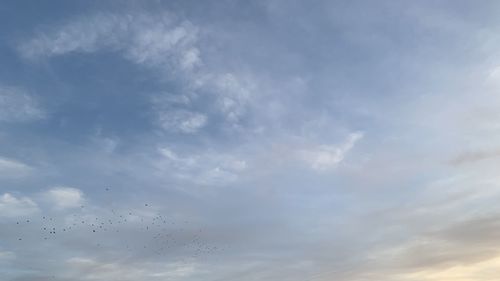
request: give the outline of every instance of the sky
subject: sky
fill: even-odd
[[[4,281],[134,281],[138,280],[221,281],[333,281],[494,281],[500,274],[500,82],[500,3],[496,1],[376,1],[278,0],[64,1],[3,0],[0,5],[0,277]]]

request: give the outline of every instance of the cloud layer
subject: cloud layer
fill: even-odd
[[[355,1],[293,1],[295,0],[202,2],[186,1],[150,2],[125,1],[118,6],[112,1],[76,3],[57,1],[27,9],[13,0],[2,7],[0,17],[6,24],[0,25],[0,83],[0,271],[5,281],[66,280],[285,280],[490,281],[498,277],[499,251],[500,178],[498,172],[500,139],[498,33],[498,4],[492,1],[471,4],[448,1],[407,3]]]

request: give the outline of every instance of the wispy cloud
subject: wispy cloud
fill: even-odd
[[[314,148],[304,149],[299,152],[302,159],[313,169],[320,171],[322,171],[334,168],[344,160],[346,156],[356,143],[359,140],[363,137],[363,133],[357,132],[355,133],[351,133],[344,142],[338,145],[320,145]]]
[[[196,28],[188,22],[181,22],[175,19],[173,15],[167,13],[153,14],[141,14],[121,15],[120,14],[98,14],[88,17],[82,17],[52,31],[40,33],[34,38],[19,46],[19,50],[25,57],[33,59],[40,57],[49,57],[73,53],[89,53],[98,51],[102,49],[111,49],[122,53],[127,58],[136,63],[151,66],[170,67],[174,70],[180,67],[189,68],[197,63],[197,51],[193,45],[196,39]]]
[[[31,121],[43,118],[45,116],[45,112],[41,109],[36,100],[24,90],[20,88],[14,87],[9,87],[0,85],[0,122],[24,122]]]
[[[237,125],[247,112],[253,89],[251,83],[233,73],[214,71],[209,67],[205,66],[202,58],[203,54],[199,47],[198,28],[188,21],[183,21],[168,13],[144,14],[136,13],[130,15],[108,14],[99,14],[78,19],[56,28],[39,33],[32,39],[19,46],[19,52],[29,59],[47,58],[75,53],[91,53],[103,50],[117,52],[132,63],[159,71],[159,76],[171,81],[175,80],[171,76],[176,77],[185,91],[194,93],[182,112],[171,112],[163,107],[154,106],[158,112],[160,126],[168,131],[175,131],[187,133],[195,132],[209,121],[206,116],[214,110],[224,117],[229,124]],[[195,103],[207,103],[201,112],[196,112]],[[209,92],[212,96],[209,100],[200,98],[201,93]],[[152,104],[157,104],[157,97]]]
[[[204,185],[224,185],[233,182],[238,179],[240,173],[244,172],[247,167],[247,163],[243,160],[231,155],[227,154],[212,152],[206,152],[198,154],[194,154],[185,156],[180,156],[170,148],[164,147],[159,149],[159,153],[164,157],[158,162],[157,167],[163,171],[169,171],[174,177],[184,181],[192,182]]]
[[[182,110],[177,110],[175,111],[165,111],[159,112],[159,121],[162,128],[168,131],[176,132],[191,133],[195,133],[206,125],[207,121],[207,117],[205,115],[198,113]]]

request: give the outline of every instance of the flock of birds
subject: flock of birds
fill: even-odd
[[[222,251],[222,248],[204,241],[204,230],[185,220],[181,220],[158,213],[143,211],[153,208],[147,203],[138,211],[109,210],[91,211],[86,211],[86,206],[82,205],[79,210],[72,214],[67,214],[60,216],[40,215],[36,217],[15,221],[18,235],[18,243],[26,243],[26,240],[55,241],[59,239],[76,242],[80,239],[86,240],[84,244],[90,244],[94,247],[116,251],[120,250],[132,254],[148,254],[162,255],[177,258],[184,262],[187,258],[196,259]]]

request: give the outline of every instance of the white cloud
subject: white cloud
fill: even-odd
[[[159,150],[160,154],[164,156],[171,164],[177,167],[182,169],[186,169],[192,167],[196,165],[198,161],[195,157],[182,157],[178,156],[175,152],[170,149],[171,148],[160,148]]]
[[[33,169],[29,166],[16,160],[5,158],[0,157],[0,178],[18,178],[23,177],[29,174],[32,170]]]
[[[104,137],[98,137],[94,138],[94,141],[101,149],[107,153],[111,153],[115,151],[116,147],[118,146],[118,142],[116,139]]]
[[[313,169],[320,171],[331,169],[337,167],[338,164],[343,161],[348,152],[352,149],[356,142],[363,137],[363,133],[357,132],[355,133],[351,133],[346,140],[342,144],[338,145],[320,145],[316,147],[308,149],[301,150],[299,153],[301,158]]]
[[[132,32],[132,43],[125,48],[125,56],[132,61],[138,64],[143,64],[149,66],[158,66],[172,70],[179,68],[185,70],[190,70],[196,65],[200,63],[199,52],[194,45],[197,37],[197,30],[193,25],[187,22],[173,24],[170,20],[166,22],[161,20],[156,22],[146,22],[141,27],[140,23],[136,28],[131,28]]]
[[[181,63],[182,68],[186,70],[190,70],[194,69],[194,67],[198,66],[201,64],[200,53],[198,49],[196,48],[190,48],[184,53],[182,58]]]
[[[217,184],[224,184],[237,180],[239,176],[247,167],[247,162],[230,155],[215,153],[192,154],[185,156],[180,156],[169,148],[159,148],[159,152],[164,158],[158,163],[158,167],[162,170],[168,170],[176,178],[193,182],[200,184],[206,184],[210,185]]]
[[[218,102],[221,110],[225,115],[229,122],[237,122],[245,113],[247,104],[250,97],[251,90],[250,90],[249,86],[245,84],[233,74],[228,73],[221,75],[219,75],[214,79],[215,83],[215,90],[218,94]]]
[[[213,71],[203,63],[202,54],[198,46],[198,27],[187,21],[180,21],[168,13],[158,14],[136,14],[128,15],[106,14],[99,14],[88,17],[83,17],[59,28],[40,33],[32,39],[19,46],[19,51],[27,58],[51,57],[72,53],[87,53],[96,52],[102,49],[110,50],[120,53],[123,57],[136,64],[157,70],[163,75],[169,77],[176,76],[181,78],[184,87],[189,90],[209,92],[214,95],[207,108],[212,107],[224,116],[227,122],[236,125],[247,112],[252,90],[253,81],[249,81],[234,73],[221,73]],[[177,129],[181,131],[191,133],[195,132],[207,122],[206,113],[190,113],[171,113],[163,108],[157,108],[161,126],[168,130]]]
[[[33,214],[38,212],[38,207],[36,203],[32,200],[30,198],[26,197],[17,198],[9,193],[4,193],[0,198],[0,217],[14,217],[25,216]]]
[[[45,193],[45,198],[51,202],[57,209],[62,209],[79,207],[83,204],[84,200],[83,192],[77,188],[60,186],[59,187],[55,187],[51,189]]]
[[[23,122],[35,120],[39,119],[44,117],[44,113],[39,107],[37,103],[34,98],[29,95],[23,90],[19,88],[0,86],[0,121],[7,122]]]
[[[242,171],[246,169],[247,168],[247,164],[246,161],[235,159],[229,158],[231,159],[225,159],[227,160],[223,161],[223,166],[230,170],[237,171]]]
[[[135,63],[150,66],[158,66],[172,70],[180,68],[188,70],[199,63],[199,52],[194,45],[197,37],[197,28],[190,23],[176,21],[173,16],[167,13],[154,14],[130,14],[126,15],[110,14],[98,14],[87,17],[83,17],[57,29],[39,34],[32,39],[19,46],[19,51],[27,58],[34,58],[46,56],[50,57],[75,52],[86,53],[95,52],[101,49],[111,49],[122,53],[124,57]]]
[[[168,131],[176,132],[189,133],[194,133],[205,126],[207,122],[207,117],[204,115],[199,113],[182,110],[176,110],[174,111],[165,111],[159,112],[159,121],[162,128]]]
[[[90,139],[94,144],[97,150],[110,154],[114,152],[119,144],[119,139],[115,137],[108,137],[103,135],[102,133],[102,129],[98,129],[95,135],[90,138]]]
[[[487,81],[489,82],[493,82],[498,83],[500,79],[500,67],[496,66],[490,71],[487,77]]]
[[[29,41],[19,47],[19,51],[26,57],[31,58],[35,58],[39,56],[51,56],[60,55],[72,52],[90,52],[94,51],[102,45],[111,45],[117,40],[116,36],[119,36],[121,29],[127,27],[120,24],[121,20],[113,15],[99,15],[92,18],[73,22],[55,32],[41,34]]]

